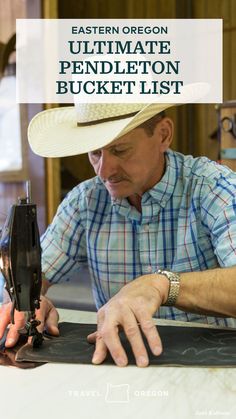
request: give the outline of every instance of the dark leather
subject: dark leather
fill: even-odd
[[[145,342],[151,365],[203,366],[236,366],[236,354],[235,350],[236,342],[236,331],[232,330],[227,330],[200,328],[169,326],[158,326],[158,330],[162,340],[164,351],[160,356],[154,356],[148,347],[147,342]],[[27,360],[33,362],[61,362],[72,363],[91,364],[94,349],[94,345],[87,342],[87,335],[96,330],[96,325],[71,323],[60,323],[60,336],[52,338],[44,342],[40,348],[33,348],[28,344],[21,348],[17,353],[17,360]],[[121,340],[127,354],[128,358],[130,364],[135,364],[135,360],[130,345],[123,333],[120,333]],[[104,364],[115,364],[109,354]]]
[[[12,348],[7,348],[1,347],[0,350],[0,365],[7,366],[14,366],[18,368],[25,369],[39,367],[37,366],[43,365],[43,363],[36,361],[38,362],[25,361],[27,362],[18,362],[16,359],[16,355],[18,351],[22,346],[26,344],[27,340],[27,338],[23,336],[20,336],[19,340],[17,344],[17,345]]]

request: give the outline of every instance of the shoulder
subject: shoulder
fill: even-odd
[[[172,161],[174,161],[177,169],[179,178],[185,183],[185,182],[203,186],[210,188],[218,188],[227,189],[227,187],[235,193],[236,189],[236,173],[229,168],[216,162],[211,160],[206,157],[194,157],[190,155],[184,155],[175,151],[171,151],[170,157]]]

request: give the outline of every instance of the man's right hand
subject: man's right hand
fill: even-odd
[[[19,334],[18,330],[24,327],[25,323],[25,316],[24,312],[20,312],[15,309],[14,315],[14,319],[15,323],[11,325],[11,313],[12,303],[10,302],[2,305],[0,309],[0,339],[3,337],[4,333],[9,325],[9,329],[5,345],[7,347],[13,347],[17,342],[19,338]],[[56,309],[50,300],[46,296],[41,296],[40,301],[40,309],[36,310],[36,319],[41,322],[37,329],[39,332],[43,332],[44,328],[49,333],[54,336],[59,336],[58,323],[59,317],[58,313]]]

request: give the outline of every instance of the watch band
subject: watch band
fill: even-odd
[[[164,275],[168,278],[170,285],[169,290],[168,297],[164,305],[165,306],[174,306],[176,302],[179,293],[180,283],[180,276],[178,273],[170,272],[172,271],[162,270],[160,269],[155,272],[158,274]]]

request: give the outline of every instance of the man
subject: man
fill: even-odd
[[[101,364],[109,351],[117,365],[124,366],[129,362],[119,339],[119,329],[123,328],[130,342],[138,366],[148,366],[148,356],[140,332],[141,328],[153,353],[158,356],[162,351],[161,341],[152,319],[153,315],[182,320],[189,320],[235,326],[236,308],[235,285],[236,259],[236,173],[205,158],[196,159],[169,150],[173,136],[173,122],[161,112],[169,105],[108,105],[87,105],[83,108],[82,103],[76,112],[80,119],[77,127],[69,128],[70,112],[68,108],[43,112],[32,121],[29,130],[29,139],[31,146],[36,153],[46,156],[71,155],[86,151],[97,176],[79,185],[71,191],[59,207],[56,216],[42,239],[44,276],[51,282],[57,282],[84,263],[88,264],[92,280],[94,296],[98,309],[98,321],[97,332],[87,337],[90,343],[97,343],[92,362]],[[52,334],[57,334],[57,314],[51,303],[43,296],[38,317]],[[18,338],[17,329],[23,325],[22,313],[18,313],[16,326],[11,326],[7,342],[10,347]],[[10,321],[10,303],[2,315],[0,335]]]

